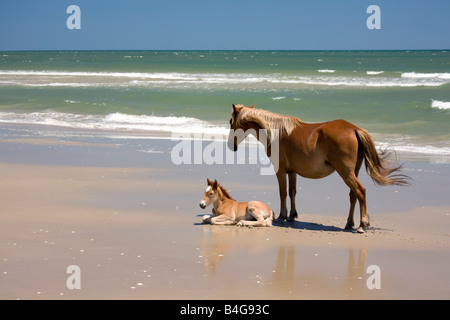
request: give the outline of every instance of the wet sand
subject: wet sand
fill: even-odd
[[[66,141],[62,139],[13,139],[0,142],[0,171],[2,175],[0,186],[0,299],[305,299],[450,299],[450,232],[449,165],[418,162],[405,162],[405,172],[415,179],[411,187],[376,187],[362,171],[361,179],[367,190],[371,226],[365,234],[344,231],[348,208],[348,190],[337,175],[316,181],[299,178],[297,200],[299,219],[293,223],[276,223],[272,228],[255,228],[202,225],[201,216],[210,210],[201,210],[198,205],[206,185],[206,178],[216,178],[239,201],[258,199],[266,202],[278,214],[279,201],[275,176],[260,176],[258,165],[174,165],[170,159],[171,142],[167,140],[116,140]],[[68,289],[66,282],[71,275],[66,272],[70,265],[79,266],[81,289]],[[370,266],[378,266],[379,278],[374,279]],[[368,289],[379,280],[380,288]]]

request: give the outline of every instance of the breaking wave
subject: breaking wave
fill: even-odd
[[[373,75],[380,75],[383,71],[367,71],[365,75],[354,76],[342,75],[336,70],[323,69],[317,74],[284,75],[280,74],[226,73],[190,73],[168,72],[164,73],[132,72],[88,72],[66,71],[52,71],[0,70],[0,85],[39,87],[75,87],[122,86],[126,87],[139,86],[149,87],[174,86],[182,88],[191,87],[203,87],[208,88],[212,87],[235,86],[239,87],[247,85],[255,88],[269,86],[273,87],[294,86],[341,86],[364,87],[405,87],[428,86],[439,86],[450,83],[450,73],[418,73],[412,72],[402,73],[398,76],[384,76],[373,77]]]

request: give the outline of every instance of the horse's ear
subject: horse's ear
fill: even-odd
[[[216,179],[215,180],[213,184],[213,188],[216,189],[218,188],[218,183]]]
[[[254,104],[251,106],[247,108],[254,108]]]
[[[207,185],[212,185],[213,183],[211,180],[210,181],[208,177],[207,180]]]
[[[238,111],[236,106],[234,105],[236,104],[232,104],[232,114],[236,114]]]

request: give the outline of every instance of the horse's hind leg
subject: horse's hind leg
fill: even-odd
[[[345,228],[347,230],[351,230],[354,226],[354,211],[356,204],[357,198],[355,193],[351,188],[350,190],[349,196],[350,200],[350,205],[349,214]],[[358,177],[359,171],[361,167],[363,159],[363,155],[359,155],[357,161],[354,172],[355,172],[355,176]]]
[[[350,207],[349,214],[345,228],[347,230],[352,230],[354,226],[354,211],[357,199],[355,194],[351,189],[349,194],[350,200]]]
[[[343,180],[351,190],[351,203],[350,214],[347,223],[349,226],[349,219],[352,224],[353,217],[353,213],[352,209],[354,210],[356,199],[358,200],[360,208],[360,225],[356,232],[365,233],[364,229],[369,226],[369,217],[367,213],[366,202],[366,194],[364,186],[360,182],[354,173],[352,173],[347,176],[342,176]]]
[[[364,229],[369,226],[369,218],[367,213],[366,202],[366,192],[364,187],[358,179],[357,174],[361,166],[362,159],[358,158],[355,158],[355,162],[352,161],[336,161],[334,167],[346,184],[350,189],[350,209],[346,227],[348,229],[352,228],[354,224],[353,219],[353,214],[355,206],[356,200],[358,200],[360,208],[360,225],[356,232],[364,233]],[[353,162],[353,166],[351,163]]]

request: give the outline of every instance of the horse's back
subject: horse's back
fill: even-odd
[[[336,169],[333,165],[335,158],[343,157],[347,154],[353,154],[357,153],[358,143],[355,132],[360,128],[347,121],[339,119],[333,121],[318,123],[304,123],[301,128],[296,129],[290,137],[291,141],[287,143],[285,148],[287,169],[295,172],[304,177],[315,179],[326,177]]]
[[[338,135],[343,133],[341,132],[359,130],[360,128],[353,124],[345,120],[341,119],[331,121],[322,123],[322,127],[329,133],[327,134]]]
[[[325,123],[319,128],[320,132],[319,136],[322,141],[318,141],[318,144],[322,144],[322,147],[329,148],[333,151],[337,151],[336,148],[341,149],[345,149],[349,147],[353,148],[357,146],[357,142],[356,131],[361,129],[353,124],[345,120],[339,119]]]
[[[359,144],[356,132],[361,129],[355,125],[345,120],[336,120],[330,122],[322,128],[321,137],[320,141],[318,141],[318,146],[322,151],[327,162],[336,170],[341,174],[345,174],[354,171],[359,157]]]

